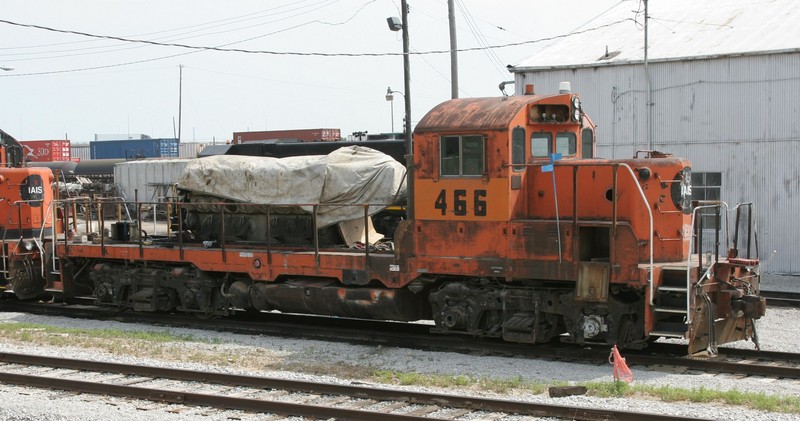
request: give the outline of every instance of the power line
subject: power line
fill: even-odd
[[[133,36],[147,36],[187,30],[191,29],[191,31],[180,33],[172,36],[178,36],[222,26],[244,22],[265,17],[269,17],[323,4],[320,8],[330,5],[322,3],[338,2],[342,0],[324,0],[304,6],[300,6],[301,3],[306,3],[311,0],[301,0],[291,4],[287,4],[275,7],[228,18],[212,21],[176,28],[132,35]],[[92,41],[71,41],[56,43],[11,47],[0,47],[0,50],[29,49],[83,43]],[[310,12],[309,11],[294,15],[263,23],[273,23],[288,19]],[[291,6],[295,6],[289,10],[270,13],[266,13],[286,8]],[[230,30],[228,32],[235,30],[250,28],[259,24]],[[201,34],[197,36],[212,35],[210,34]],[[103,48],[101,47],[86,47],[89,48]],[[70,51],[72,50],[62,50],[59,52]],[[318,10],[319,8],[310,10],[313,11]],[[165,36],[162,38],[167,38],[170,36]]]
[[[354,19],[364,8],[378,0],[369,0],[358,8],[351,16],[344,20],[339,22],[332,22],[317,20],[307,21],[303,23],[268,33],[216,46],[221,47],[249,41],[273,35],[313,24],[319,24],[333,26],[343,25]],[[117,46],[98,46],[56,51],[53,53],[105,49],[100,51],[40,57],[13,59],[3,59],[7,62],[15,62],[68,57],[121,51],[138,48],[142,48],[144,46],[113,48]],[[327,3],[308,11],[274,20],[266,23],[275,23],[284,20],[300,16],[312,11],[315,11],[342,0],[327,0],[324,2],[318,2],[305,7],[316,6],[322,3]],[[180,38],[173,38],[175,41],[230,32],[261,26],[261,24],[202,34]],[[178,34],[156,38],[156,40],[184,35],[226,24],[220,24],[208,28],[185,32]],[[46,54],[49,52],[39,52],[35,53],[22,53],[0,54],[0,56]],[[151,33],[153,34],[173,31],[175,30],[167,30]],[[190,28],[192,27],[179,28],[182,29]],[[245,20],[253,19],[252,17]]]
[[[472,34],[480,47],[488,47],[488,42],[478,26],[477,22],[475,22],[471,14],[460,0],[455,0],[455,2],[462,14],[466,23],[469,27]],[[483,50],[483,51],[500,75],[504,77],[506,76],[504,70],[506,70],[504,65],[493,49],[487,48]]]
[[[153,45],[163,47],[174,47],[202,51],[213,51],[252,54],[260,54],[290,56],[339,57],[375,57],[398,56],[404,54],[395,52],[375,53],[335,53],[263,50],[249,50],[238,48],[232,48],[214,47],[161,42],[138,39],[133,39],[107,35],[99,35],[86,32],[58,29],[45,26],[21,23],[0,19],[0,23],[28,28],[40,29],[46,31],[103,39],[108,39],[126,42]],[[481,51],[491,49],[512,47],[549,41],[594,31],[632,20],[630,17],[590,28],[565,34],[531,40],[495,45],[490,45],[477,47],[459,48],[457,52],[464,52]],[[408,52],[409,55],[449,54],[451,50],[430,50],[426,51]],[[306,23],[272,33],[281,32],[308,24]],[[266,36],[262,35],[252,38],[236,42],[242,42]],[[1,77],[22,76],[15,74],[0,75]],[[98,68],[111,67],[115,65],[101,66]],[[42,74],[59,72],[43,72]],[[153,60],[140,60],[144,62]]]

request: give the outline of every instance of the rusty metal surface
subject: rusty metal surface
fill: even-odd
[[[579,262],[578,278],[575,291],[575,300],[586,302],[604,302],[608,300],[608,290],[610,265],[606,262],[583,262]]]
[[[542,99],[542,96],[512,96],[504,100],[498,97],[482,98],[455,99],[443,102],[426,114],[415,127],[414,135],[436,131],[507,130],[509,122],[529,103]]]

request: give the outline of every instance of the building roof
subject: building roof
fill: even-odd
[[[794,0],[650,0],[648,6],[648,57],[649,61],[662,61],[692,58],[800,51],[800,4]],[[518,71],[554,68],[611,65],[643,62],[644,53],[644,6],[640,0],[624,0],[573,32],[574,34],[554,41],[535,54],[521,61],[511,71]]]

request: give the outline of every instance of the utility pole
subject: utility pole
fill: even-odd
[[[413,145],[411,125],[411,102],[410,79],[410,65],[408,23],[408,7],[407,0],[401,0],[401,12],[402,16],[399,23],[396,17],[387,18],[387,22],[391,31],[398,31],[402,30],[403,52],[404,88],[405,92],[404,97],[405,111],[404,126],[406,171],[407,200],[406,216],[408,220],[414,220],[414,164]],[[387,90],[387,100],[390,100],[389,96],[392,92],[389,87]]]
[[[408,22],[408,7],[407,0],[401,0],[403,53],[404,63],[404,88],[405,92],[404,96],[405,114],[405,136],[406,154],[407,176],[407,216],[409,220],[414,220],[414,162],[413,145],[411,125],[411,101],[410,78],[410,66]]]
[[[448,16],[449,24],[450,46],[451,74],[451,98],[454,99],[458,98],[458,75],[457,52],[457,45],[456,30],[454,6],[454,0],[448,0]]]
[[[178,133],[177,135],[178,143],[180,143],[181,135],[181,129],[182,107],[182,70],[184,66],[181,64],[179,67],[179,104],[178,127]]]

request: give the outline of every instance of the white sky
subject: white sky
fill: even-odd
[[[391,107],[384,97],[387,86],[403,92],[402,57],[309,57],[192,50],[92,38],[0,23],[0,66],[13,67],[14,71],[0,71],[0,128],[21,140],[69,138],[74,143],[88,143],[97,134],[147,134],[153,137],[173,137],[173,119],[177,125],[179,96],[179,65],[183,64],[182,141],[228,141],[234,131],[338,127],[344,136],[355,131],[391,132]],[[204,0],[3,0],[1,20],[101,35],[201,46],[289,52],[356,53],[401,53],[401,33],[389,31],[385,18],[399,15],[400,0],[236,0],[227,2]],[[570,33],[619,1],[615,0],[456,0],[458,49],[479,47],[478,36],[486,46],[530,41]],[[542,47],[544,43],[531,43],[520,46],[458,53],[460,97],[499,96],[499,82],[513,79],[504,66],[515,64]],[[450,97],[449,53],[411,56],[412,123],[416,123],[429,109]],[[446,0],[408,0],[411,51],[449,50]],[[394,130],[402,131],[403,98],[396,94],[394,102]],[[97,70],[68,71],[102,66],[111,66]]]

